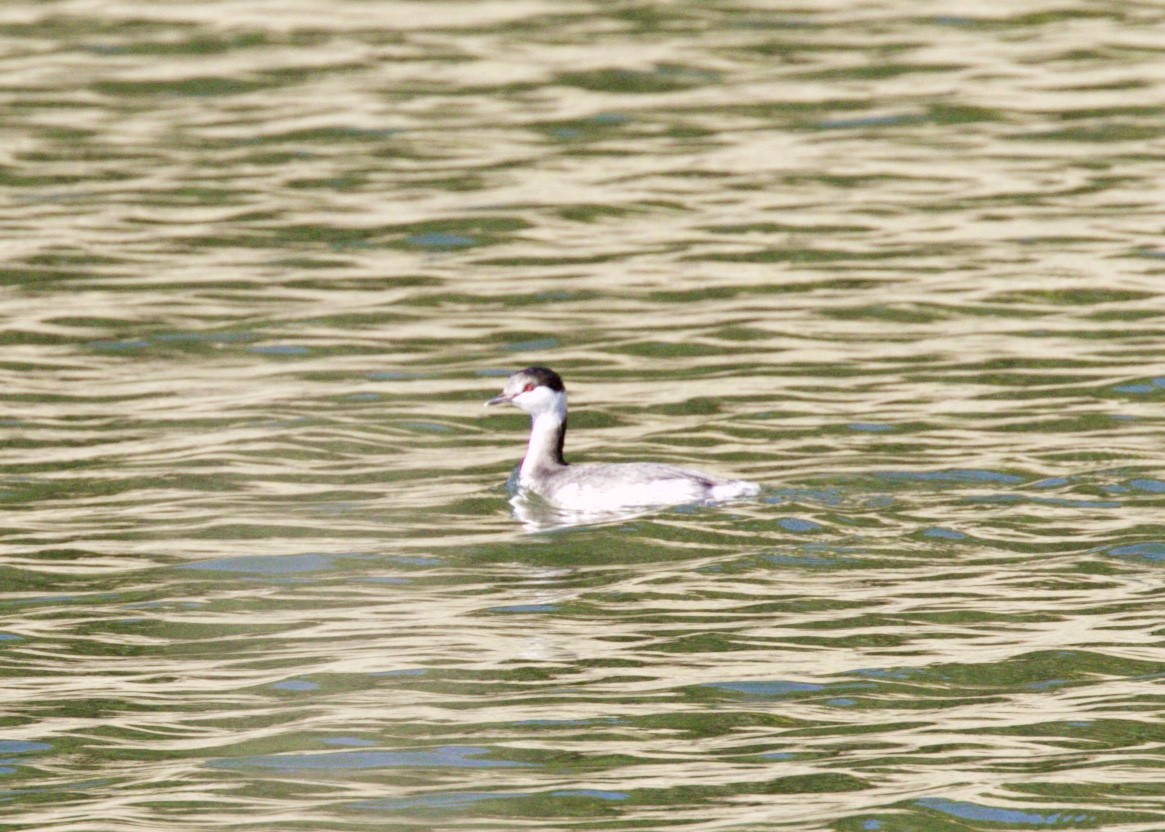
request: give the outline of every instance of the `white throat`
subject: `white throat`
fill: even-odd
[[[537,412],[531,412],[532,420],[531,432],[527,452],[523,460],[519,475],[519,480],[530,480],[542,472],[557,470],[563,468],[566,464],[562,457],[562,452],[566,427],[567,406],[565,394],[545,391],[553,395],[538,402],[540,406]]]

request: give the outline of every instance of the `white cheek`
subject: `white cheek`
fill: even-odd
[[[538,387],[531,391],[522,393],[515,397],[514,402],[523,409],[532,412],[546,412],[560,409],[558,403],[558,398],[554,392],[545,387]]]

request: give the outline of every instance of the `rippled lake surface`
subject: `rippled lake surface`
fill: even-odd
[[[51,830],[665,829],[878,831],[1165,828],[1165,419],[1165,165],[1165,10],[1153,3],[702,3],[60,2],[0,7],[0,340],[0,799],[8,828]],[[560,369],[572,394],[570,459],[654,459],[762,481],[758,500],[541,531],[512,513],[506,484],[527,437],[524,414],[481,409],[508,372],[535,363]]]

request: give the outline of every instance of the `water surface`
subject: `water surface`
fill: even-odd
[[[66,1],[0,8],[0,217],[4,230],[0,273],[0,688],[0,788],[8,826],[34,830],[241,829],[769,829],[883,831],[1163,828],[1162,747],[1165,333],[1160,203],[1165,106],[1163,12],[1151,4],[1014,3],[984,10],[911,4],[331,3],[96,4]],[[511,513],[505,483],[523,448],[525,416],[481,409],[511,369],[546,363],[565,375],[573,407],[567,457],[592,461],[648,458],[730,473],[765,483],[762,499],[534,533]]]

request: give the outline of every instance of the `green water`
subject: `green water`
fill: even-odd
[[[808,4],[783,8],[712,3],[92,3],[67,0],[0,7],[0,703],[0,803],[7,828],[37,830],[837,830],[841,832],[1165,828],[1162,605],[1165,568],[1165,247],[1162,243],[1165,11],[1152,4]],[[685,508],[588,526],[540,530],[513,513],[505,483],[524,449],[525,416],[481,408],[511,370],[536,363],[559,369],[572,395],[569,459],[671,461],[764,482],[761,499],[720,508]]]

